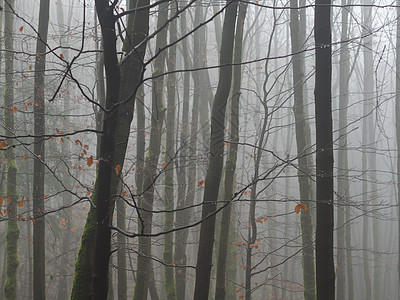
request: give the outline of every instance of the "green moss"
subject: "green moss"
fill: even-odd
[[[92,287],[94,251],[96,231],[96,209],[91,205],[87,218],[82,236],[81,246],[78,253],[78,257],[75,266],[75,273],[71,297],[72,300],[88,299],[93,299],[93,291]],[[93,202],[95,203],[95,197],[97,196],[93,195]]]
[[[8,159],[6,168],[7,172],[8,172],[10,168],[14,169],[16,173],[17,170],[18,172],[18,169],[15,159],[11,159],[13,160],[9,160]]]
[[[17,284],[17,270],[19,263],[17,252],[17,246],[19,235],[19,228],[17,223],[14,219],[10,219],[7,224],[6,243],[6,249],[7,253],[6,262],[6,280],[4,288],[5,298],[7,300],[16,300]]]

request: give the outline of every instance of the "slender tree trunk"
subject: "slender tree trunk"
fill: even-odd
[[[294,96],[294,104],[293,109],[295,118],[296,136],[298,162],[298,177],[300,192],[301,203],[309,207],[312,200],[312,184],[309,177],[313,167],[310,163],[310,144],[308,144],[310,133],[310,128],[306,117],[305,108],[306,107],[303,96],[304,71],[303,68],[304,64],[303,60],[304,56],[300,54],[293,57],[293,74]],[[303,260],[303,271],[304,299],[311,300],[315,299],[315,279],[314,260],[313,237],[313,230],[311,209],[302,210],[300,218],[302,234]],[[290,0],[291,8],[290,12],[291,16],[290,26],[291,30],[292,53],[297,53],[301,50],[300,37],[300,26],[298,8],[298,0]]]
[[[374,87],[373,76],[374,71],[373,69],[372,36],[370,33],[372,22],[372,7],[363,7],[362,11],[363,23],[363,32],[364,76],[364,92],[363,115],[364,115],[362,129],[362,145],[363,149],[362,156],[362,169],[367,170],[372,167],[371,160],[368,165],[368,161],[372,158],[367,156],[367,148],[375,141],[370,140],[369,133],[370,128],[369,123],[372,116],[370,113],[372,109],[373,97],[373,85]],[[369,208],[369,192],[368,181],[369,177],[366,171],[363,174],[363,181],[362,185],[363,193],[363,209],[366,214],[363,217],[363,236],[362,240],[363,254],[363,271],[365,286],[365,300],[371,300],[372,294],[369,254],[369,246],[370,232],[369,215],[366,213]],[[372,4],[371,1],[366,1],[366,4]]]
[[[337,212],[337,294],[337,300],[345,299],[346,291],[346,261],[349,262],[347,257],[345,241],[346,237],[346,225],[345,227],[346,210],[350,210],[348,204],[350,200],[349,193],[348,167],[347,146],[347,111],[349,95],[349,66],[348,43],[346,42],[348,39],[348,21],[349,10],[343,6],[342,11],[342,19],[341,40],[344,42],[340,51],[340,80],[339,103],[339,139],[338,162],[338,172],[337,176],[338,196],[337,201],[338,205]],[[345,6],[352,1],[342,0],[341,5]]]
[[[65,221],[64,226],[62,229],[63,235],[62,233],[61,253],[64,253],[60,258],[60,274],[57,295],[57,300],[67,300],[69,296],[68,278],[69,270],[67,266],[69,249],[71,242],[71,225],[70,210],[66,208],[63,212]],[[57,15],[59,31],[59,36],[63,37],[63,29],[65,25],[70,27],[72,16],[72,8],[70,8],[67,24],[64,21],[63,3],[67,1],[59,1],[57,7]],[[69,61],[69,52],[67,49],[69,45],[68,39],[64,37],[60,39],[60,46],[64,47],[63,54],[65,60]],[[61,155],[62,159],[66,161],[70,152],[70,143],[62,143]],[[67,172],[63,172],[63,183],[69,191],[72,187],[71,178]],[[64,113],[68,114],[70,109],[70,102],[71,100],[69,94],[64,96],[63,107]],[[63,206],[66,207],[71,204],[72,199],[71,195],[67,190],[63,195]],[[68,116],[63,117],[68,125]]]
[[[148,291],[149,283],[151,248],[151,238],[147,235],[152,233],[152,207],[153,209],[155,183],[153,178],[156,178],[158,161],[160,152],[162,129],[165,112],[163,101],[164,78],[162,76],[154,79],[152,83],[152,110],[151,123],[150,144],[148,153],[145,162],[143,172],[143,183],[142,190],[143,194],[139,200],[139,208],[138,213],[141,216],[139,226],[139,241],[137,269],[137,277],[135,285],[134,300],[146,300]],[[153,75],[156,76],[164,73],[166,52],[162,51],[156,58],[154,64],[154,70]],[[157,23],[157,27],[160,28],[164,26],[168,18],[168,12],[166,3],[159,4],[159,11]],[[166,45],[167,37],[167,28],[165,27],[158,33],[156,43],[156,49],[161,49]]]
[[[19,234],[19,229],[17,221],[17,203],[18,199],[17,190],[17,167],[13,145],[14,143],[13,139],[15,127],[14,126],[14,114],[12,108],[14,104],[14,53],[13,40],[14,32],[14,9],[15,1],[11,0],[6,3],[5,10],[5,47],[7,51],[5,55],[5,77],[4,104],[6,108],[4,115],[4,120],[6,143],[9,147],[5,152],[6,166],[6,186],[7,208],[7,214],[8,218],[6,236],[6,278],[4,288],[5,300],[15,300],[17,297],[17,270],[19,263],[17,249]]]
[[[229,202],[232,198],[234,193],[234,182],[237,159],[237,155],[239,138],[239,103],[241,92],[241,76],[242,46],[244,21],[245,19],[247,8],[247,4],[243,3],[239,5],[239,12],[237,21],[237,25],[235,37],[234,60],[235,65],[234,68],[232,94],[231,101],[230,124],[230,138],[229,153],[226,161],[225,170],[224,200]],[[226,296],[226,282],[227,268],[226,264],[228,259],[228,247],[235,247],[228,243],[229,239],[231,235],[230,231],[232,204],[228,204],[222,211],[221,224],[217,264],[217,273],[215,299],[218,300],[224,300]]]
[[[396,47],[396,112],[395,110],[396,116],[396,131],[397,153],[397,194],[398,216],[399,220],[398,221],[398,250],[400,253],[400,0],[396,0],[397,7],[397,29],[396,34],[397,32]],[[398,260],[398,281],[400,286],[400,254]]]
[[[188,173],[187,181],[186,200],[182,200],[185,198],[185,192],[182,188],[178,201],[178,207],[188,207],[176,214],[177,226],[181,227],[190,223],[192,209],[190,208],[194,205],[196,186],[196,172],[197,165],[195,161],[197,155],[199,114],[200,86],[199,71],[192,73],[194,84],[194,88],[193,101],[191,115],[191,125],[190,140],[188,141],[184,135],[185,130],[185,122],[188,124],[188,120],[183,119],[183,129],[181,137],[183,147],[185,146],[184,142],[189,144],[188,154],[189,162],[182,158],[181,163],[182,168],[188,163],[187,173]],[[184,229],[176,233],[176,248],[175,259],[178,264],[182,265],[186,265],[187,261],[187,256],[186,254],[189,229]],[[185,299],[186,293],[186,267],[177,270],[176,280],[177,288],[177,299]],[[202,13],[201,0],[195,8],[195,13],[194,26],[198,26],[202,18]],[[184,93],[186,92],[186,97],[184,94],[184,107],[184,111],[189,110],[189,84],[190,78],[187,78]],[[199,68],[201,64],[199,53],[197,51],[194,53],[193,64],[193,68]],[[194,49],[200,49],[200,42],[199,29],[194,34]],[[189,68],[190,64],[187,43],[183,48],[186,54],[184,57],[185,68]],[[181,24],[183,33],[186,27]],[[186,155],[182,154],[183,158]]]
[[[215,213],[222,171],[223,160],[225,120],[225,110],[231,84],[232,72],[232,65],[234,37],[237,6],[236,1],[228,1],[228,6],[225,13],[221,46],[220,66],[219,82],[213,105],[211,125],[210,156],[206,179],[205,180],[205,190],[203,200],[202,217],[203,221],[200,230],[200,237],[196,270],[196,278],[194,300],[208,299],[209,289],[215,225]]]
[[[183,96],[182,119],[180,142],[179,171],[177,172],[178,192],[177,209],[185,207],[185,198],[187,183],[187,161],[189,137],[189,112],[190,78],[190,72],[184,72],[183,76]],[[187,230],[182,230],[175,233],[175,252],[174,256],[177,266],[186,264],[186,240],[182,239],[187,235]],[[186,267],[176,269],[175,276],[177,299],[185,299],[186,271]],[[188,213],[189,209],[176,212],[176,227],[178,228],[184,226],[188,221],[190,214]],[[186,70],[190,68],[190,60],[188,50],[187,39],[182,40],[182,54],[184,62],[184,67]],[[180,16],[181,35],[186,34],[186,12],[182,12]],[[179,5],[183,6],[185,2],[181,1]]]
[[[316,66],[315,97],[316,139],[316,156],[317,206],[316,247],[316,266],[317,300],[335,300],[335,276],[333,254],[333,236],[334,220],[333,197],[333,148],[331,94],[332,64],[331,33],[331,27],[330,0],[316,0],[315,17]]]
[[[34,133],[36,137],[34,145],[34,153],[35,157],[34,162],[33,197],[33,210],[35,221],[33,225],[33,249],[34,273],[33,277],[34,283],[34,300],[45,299],[45,220],[43,215],[44,211],[44,182],[45,172],[44,168],[45,158],[45,143],[42,137],[45,133],[45,122],[44,79],[46,63],[46,48],[49,18],[49,12],[50,0],[40,0],[39,26],[36,50],[37,55],[35,63],[34,108]]]
[[[174,172],[175,168],[174,163],[176,154],[175,151],[175,117],[176,111],[175,107],[176,103],[176,77],[175,73],[170,73],[167,77],[167,105],[166,128],[165,175],[165,194],[164,203],[165,211],[164,230],[168,231],[173,229],[174,217],[174,213],[170,211],[174,210]],[[166,291],[166,297],[168,300],[172,300],[176,299],[176,291],[174,273],[173,239],[174,235],[172,233],[164,235],[164,263],[166,264],[164,268],[164,283]],[[169,48],[169,54],[167,62],[168,72],[173,72],[176,70],[176,45],[174,45]],[[175,20],[170,23],[169,32],[169,43],[171,44],[175,42],[177,38],[177,21]],[[170,16],[173,16],[176,12],[177,8],[176,3],[172,2]]]
[[[119,232],[117,236],[118,246],[117,260],[118,270],[118,300],[127,300],[127,274],[126,251],[126,236],[120,233]],[[123,199],[117,199],[117,227],[124,231],[126,230],[126,212],[125,203]]]

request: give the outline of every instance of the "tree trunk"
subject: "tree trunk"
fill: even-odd
[[[189,137],[189,112],[190,78],[190,72],[184,72],[183,77],[183,96],[182,121],[180,139],[180,145],[179,168],[177,173],[178,189],[178,193],[177,208],[183,208],[185,204],[187,181],[187,161]],[[175,232],[175,251],[174,258],[177,266],[186,264],[186,240],[183,239],[187,236],[188,229]],[[186,271],[186,267],[176,269],[175,276],[177,299],[185,299]],[[176,227],[178,228],[184,226],[189,220],[189,209],[176,212]],[[182,54],[184,62],[184,69],[190,69],[190,60],[188,50],[187,38],[182,41]],[[180,16],[181,35],[186,34],[186,13],[184,10]],[[183,6],[185,2],[181,1],[179,5]]]
[[[332,125],[331,90],[332,68],[331,27],[330,0],[317,0],[315,10],[315,22],[314,26],[315,30],[316,56],[315,99],[316,135],[316,149],[317,211],[316,242],[316,266],[317,300],[335,300],[335,276],[333,254],[333,235],[334,221],[333,198],[333,148]]]
[[[14,32],[13,28],[14,24],[14,9],[15,1],[11,0],[6,3],[5,10],[5,48],[7,51],[5,54],[5,78],[4,105],[6,108],[4,115],[4,121],[6,142],[9,147],[5,152],[6,166],[6,186],[7,208],[7,214],[8,218],[6,236],[6,278],[4,288],[5,300],[15,300],[17,297],[17,270],[19,263],[17,251],[17,247],[19,236],[19,229],[17,221],[17,203],[18,199],[17,188],[17,168],[13,146],[14,142],[12,138],[14,135],[14,114],[12,108],[14,104],[14,53],[13,40]]]
[[[373,75],[374,71],[373,69],[372,36],[370,33],[372,22],[371,15],[372,11],[372,7],[363,7],[362,12],[363,24],[363,43],[364,65],[364,92],[363,115],[364,115],[362,127],[362,145],[363,149],[362,154],[362,169],[367,170],[372,167],[371,158],[367,153],[367,150],[374,141],[370,140],[369,131],[371,129],[368,122],[373,122],[371,119],[373,115],[371,113],[373,104],[373,86],[374,88]],[[362,195],[363,193],[363,210],[365,214],[362,219],[363,223],[362,248],[363,248],[363,271],[365,286],[365,300],[371,300],[372,294],[369,254],[370,224],[369,220],[370,216],[367,212],[369,208],[369,190],[372,190],[368,183],[369,179],[367,172],[363,172]],[[369,5],[372,1],[366,1]]]
[[[219,82],[213,105],[211,125],[210,154],[209,162],[205,184],[205,190],[203,200],[202,217],[203,221],[200,230],[200,237],[196,270],[196,278],[194,300],[208,299],[210,278],[214,237],[215,221],[215,213],[223,164],[224,137],[225,123],[224,125],[226,104],[230,89],[232,74],[232,65],[233,48],[237,5],[236,1],[228,1],[228,6],[225,13],[221,46],[220,66]]]
[[[397,8],[397,29],[396,34],[397,32],[396,47],[396,112],[395,110],[396,116],[396,131],[397,153],[397,194],[398,216],[399,220],[398,221],[398,250],[400,253],[400,0],[396,0]],[[398,281],[400,285],[400,254],[398,260]]]
[[[346,251],[345,239],[347,234],[345,224],[345,220],[346,210],[350,210],[350,206],[348,206],[350,199],[349,189],[348,170],[347,143],[347,111],[349,96],[349,66],[348,43],[346,42],[348,39],[348,21],[349,10],[344,7],[352,1],[342,0],[341,5],[343,6],[342,11],[342,18],[341,41],[344,42],[340,51],[340,80],[339,103],[339,139],[338,162],[337,184],[338,188],[337,207],[337,290],[337,300],[345,299],[346,291],[346,261],[349,262]]]
[[[117,56],[116,43],[115,20],[113,16],[113,10],[106,1],[96,0],[96,7],[101,27],[104,45],[104,61],[106,73],[106,111],[103,121],[103,135],[100,142],[100,151],[97,180],[94,191],[96,198],[96,215],[93,266],[93,295],[94,299],[107,299],[110,251],[110,246],[111,232],[110,225],[112,221],[112,177],[117,165],[114,159],[114,145],[117,129],[117,109],[112,107],[118,104],[120,94],[120,70]]]
[[[114,147],[114,165],[110,173],[110,177],[112,181],[110,195],[116,194],[120,180],[114,169],[118,164],[122,171],[130,131],[130,127],[133,113],[135,94],[137,88],[143,76],[143,58],[146,47],[146,43],[141,43],[148,34],[148,25],[149,13],[148,9],[140,10],[128,25],[130,38],[125,39],[126,45],[125,52],[126,54],[119,65],[117,61],[117,66],[120,65],[121,79],[121,92],[120,100],[124,103],[119,105],[116,129],[116,134],[110,146]],[[82,241],[75,267],[75,275],[71,299],[92,299],[94,292],[92,283],[94,263],[93,259],[94,255],[94,239],[96,235],[96,209],[91,205],[82,237]],[[137,2],[131,3],[130,7],[145,7],[149,4],[149,0],[140,0]],[[114,206],[114,201],[111,198],[108,204],[109,214],[112,214]],[[92,203],[96,203],[99,196],[97,193],[93,193]],[[97,189],[98,182],[100,175],[100,171],[94,188]],[[135,51],[131,50],[133,46],[140,44],[141,46],[136,48]],[[108,22],[115,18],[111,16],[106,16]],[[110,24],[106,24],[111,28],[110,32],[115,29]],[[108,53],[104,48],[104,57]],[[105,38],[103,37],[104,44],[105,46]],[[102,129],[105,133],[106,128]],[[102,139],[99,143],[103,144]],[[102,7],[105,4],[100,3]],[[118,88],[113,86],[114,90]],[[107,219],[111,222],[111,218]]]
[[[126,236],[120,233],[119,232],[117,236],[118,244],[117,262],[118,270],[118,300],[127,300],[127,274],[126,251]],[[117,227],[124,231],[126,230],[126,214],[125,201],[122,199],[117,199]]]
[[[294,104],[293,108],[295,120],[297,152],[298,158],[298,177],[301,203],[309,207],[312,202],[312,184],[309,177],[312,170],[312,166],[310,162],[310,150],[311,145],[308,143],[310,134],[310,128],[306,117],[305,108],[306,107],[303,95],[304,72],[303,68],[304,64],[303,60],[304,56],[300,54],[293,55],[293,75],[294,97]],[[300,218],[302,235],[303,280],[304,288],[304,298],[307,300],[315,300],[315,279],[314,260],[312,215],[310,209],[302,210]],[[300,43],[300,26],[297,0],[291,0],[290,21],[292,53],[298,53],[302,47]]]
[[[167,75],[167,105],[166,128],[165,175],[165,193],[164,204],[165,210],[164,231],[168,231],[173,229],[174,219],[174,213],[172,212],[174,208],[174,171],[175,169],[174,162],[176,158],[175,147],[175,117],[176,111],[175,107],[176,103],[176,94],[175,90],[177,85],[175,72],[173,73],[176,69],[176,45],[174,45],[169,48],[169,54],[167,62],[168,72],[173,72]],[[164,270],[164,284],[166,291],[166,299],[171,300],[176,299],[176,291],[174,273],[173,233],[164,235],[164,252],[163,256],[165,265]],[[173,20],[170,24],[169,31],[169,43],[172,44],[177,40],[177,21]],[[172,2],[170,10],[170,16],[172,16],[176,13],[177,9],[176,3]]]
[[[187,174],[188,172],[187,182],[183,182],[183,177],[185,173],[180,174],[180,187],[183,183],[188,186],[186,192],[182,187],[178,196],[178,208],[187,207],[183,211],[179,211],[176,215],[177,227],[181,227],[190,223],[192,208],[195,198],[197,165],[195,161],[197,155],[198,135],[200,89],[200,81],[199,70],[192,73],[194,85],[193,101],[191,115],[191,125],[190,140],[187,139],[185,133],[185,123],[182,124],[183,128],[181,136],[182,148],[189,144],[188,154],[189,160],[184,159],[185,155],[182,152],[181,167],[185,167],[188,163]],[[178,265],[186,266],[187,260],[186,254],[189,229],[183,229],[176,233],[176,246],[175,259]],[[177,299],[185,299],[186,293],[186,268],[184,267],[177,270],[176,280],[177,290]],[[194,39],[193,48],[195,49],[193,61],[193,67],[198,69],[201,65],[200,56],[197,50],[200,49],[200,33],[198,29],[193,35]],[[189,104],[189,87],[190,79],[188,76],[184,90],[184,108],[184,110],[188,116]],[[201,5],[201,1],[199,1],[195,9],[194,26],[198,26],[201,22],[203,9]],[[184,53],[184,63],[187,70],[190,66],[190,60],[188,46],[184,41],[183,47]],[[186,22],[183,27],[181,23],[182,33],[186,31]],[[181,16],[181,22],[185,20],[186,14]],[[188,120],[183,119],[186,123],[189,128]]]
[[[137,276],[135,284],[134,300],[146,300],[148,291],[149,283],[151,248],[151,239],[148,235],[152,233],[152,212],[154,200],[155,179],[157,174],[157,166],[160,152],[162,129],[165,112],[163,101],[164,76],[157,76],[164,73],[166,52],[162,51],[156,58],[154,62],[154,71],[152,75],[156,77],[152,82],[152,112],[151,123],[150,144],[143,171],[143,185],[140,194],[138,215],[140,213],[139,230],[139,242],[137,268]],[[159,13],[157,23],[157,28],[162,28],[166,24],[168,17],[168,4],[164,3],[159,5]],[[166,45],[167,37],[167,28],[165,27],[157,34],[156,45],[156,50],[161,49]]]
[[[35,73],[34,98],[34,133],[36,137],[34,145],[34,153],[35,157],[34,161],[33,196],[33,212],[35,220],[33,227],[33,260],[34,264],[33,273],[34,286],[33,284],[34,296],[34,300],[45,299],[45,220],[43,215],[44,211],[44,183],[45,171],[44,167],[45,161],[45,143],[42,137],[45,133],[45,117],[44,86],[45,84],[44,79],[46,63],[46,48],[49,19],[49,12],[50,0],[40,0],[39,26],[36,50]]]
[[[237,21],[237,25],[235,37],[234,61],[235,65],[234,68],[232,94],[231,101],[230,124],[230,138],[231,143],[229,147],[229,153],[226,161],[225,170],[224,199],[226,201],[230,201],[234,194],[234,182],[237,159],[237,155],[239,138],[239,103],[241,92],[241,80],[242,70],[241,66],[242,58],[242,51],[243,29],[247,8],[247,4],[243,3],[239,5],[239,12]],[[235,247],[228,243],[229,239],[231,236],[230,230],[231,214],[233,204],[227,204],[222,213],[217,264],[217,273],[215,299],[218,300],[224,300],[226,297],[226,282],[225,278],[227,274],[227,269],[226,265],[228,257],[228,247]],[[222,205],[226,205],[226,203],[222,203]]]

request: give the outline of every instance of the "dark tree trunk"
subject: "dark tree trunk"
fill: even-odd
[[[149,286],[149,275],[152,273],[150,260],[151,254],[151,239],[148,235],[152,233],[152,212],[154,200],[155,180],[157,173],[157,166],[160,153],[162,130],[165,113],[163,98],[164,78],[163,76],[157,77],[157,76],[164,73],[165,65],[166,51],[162,51],[156,58],[154,62],[154,71],[153,75],[157,78],[153,79],[152,84],[152,109],[151,124],[150,143],[143,170],[143,183],[139,201],[139,208],[138,212],[141,216],[141,220],[139,224],[139,242],[137,268],[137,278],[135,283],[134,300],[146,300]],[[168,3],[163,3],[159,5],[159,11],[157,23],[157,28],[164,28],[157,34],[156,45],[157,50],[165,47],[167,39],[167,28],[165,25],[168,19]]]
[[[189,138],[189,118],[190,72],[184,72],[183,83],[183,94],[182,117],[182,121],[180,138],[179,165],[177,175],[178,188],[177,203],[177,208],[183,208],[185,205],[187,182],[187,161]],[[177,266],[186,264],[186,240],[183,238],[187,236],[187,229],[175,233],[175,248],[174,259]],[[175,276],[177,299],[185,299],[186,273],[186,267],[176,269]],[[176,212],[176,227],[178,228],[184,226],[189,220],[189,209]],[[184,67],[186,70],[190,68],[190,60],[188,50],[187,38],[182,41],[182,54],[184,62]],[[181,12],[180,19],[181,35],[186,34],[186,12]],[[181,1],[179,5],[183,6],[185,2]]]
[[[50,0],[40,0],[39,25],[38,35],[36,49],[37,54],[35,64],[34,107],[34,132],[35,136],[34,151],[35,157],[34,161],[33,196],[33,212],[35,220],[33,227],[33,280],[34,300],[45,300],[45,220],[43,215],[44,211],[44,201],[45,143],[42,137],[45,133],[45,106],[44,95],[45,91],[44,86],[45,84],[44,79],[46,63],[46,48],[49,19],[49,12]]]
[[[314,26],[315,30],[316,56],[315,101],[316,135],[316,152],[317,208],[316,245],[316,270],[317,300],[335,300],[335,275],[333,255],[333,236],[334,220],[333,197],[333,148],[331,94],[332,64],[331,33],[331,27],[330,0],[317,0],[315,10],[315,22]]]
[[[203,200],[202,217],[203,221],[200,230],[200,237],[196,270],[196,278],[194,298],[196,300],[207,299],[209,294],[210,278],[212,263],[212,256],[214,240],[215,220],[215,213],[223,165],[224,136],[225,124],[225,114],[226,106],[231,84],[232,72],[232,65],[234,37],[237,9],[237,1],[228,1],[228,6],[225,13],[221,46],[220,63],[221,67],[219,77],[219,82],[213,105],[211,124],[210,155],[207,173],[205,181],[205,190]]]
[[[242,51],[243,29],[247,8],[247,4],[243,3],[239,5],[239,12],[237,22],[237,27],[235,36],[234,61],[235,65],[234,68],[232,94],[231,101],[230,124],[230,135],[229,139],[231,143],[229,146],[229,153],[226,161],[225,172],[224,197],[225,201],[229,201],[232,199],[234,192],[234,181],[236,168],[239,137],[239,103],[241,92],[241,83],[242,69],[240,64],[242,61]],[[218,254],[217,265],[217,274],[215,298],[217,300],[224,300],[226,296],[226,280],[228,252],[228,248],[233,246],[228,244],[230,235],[231,213],[233,204],[231,203],[226,206],[222,212]],[[222,203],[224,206],[226,203]]]

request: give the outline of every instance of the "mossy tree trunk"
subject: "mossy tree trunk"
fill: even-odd
[[[230,121],[229,151],[225,167],[224,201],[230,201],[234,194],[234,183],[237,159],[237,155],[239,138],[239,107],[241,91],[241,80],[242,70],[241,66],[242,58],[242,48],[244,21],[246,15],[247,7],[246,2],[239,5],[239,12],[237,20],[235,39],[234,57],[233,82],[231,102]],[[229,243],[232,236],[230,227],[231,221],[231,213],[233,204],[229,203],[222,211],[221,224],[217,264],[217,271],[215,300],[224,300],[226,297],[226,283],[227,267],[227,263],[229,255],[228,248],[236,247]]]
[[[5,151],[6,167],[6,186],[7,208],[7,215],[8,219],[7,223],[6,240],[6,278],[4,288],[5,300],[17,300],[17,271],[19,263],[17,249],[19,234],[19,229],[17,221],[17,203],[18,199],[17,188],[17,167],[15,159],[15,155],[13,146],[15,141],[11,138],[14,136],[14,114],[12,108],[14,104],[14,54],[13,50],[14,20],[14,9],[15,1],[11,0],[6,3],[5,8],[5,47],[7,50],[5,54],[5,76],[4,103],[5,108],[4,119],[6,142],[9,148]]]
[[[196,278],[194,298],[196,300],[207,299],[209,295],[210,278],[212,263],[212,256],[214,240],[215,220],[215,213],[223,165],[224,136],[225,124],[225,111],[231,85],[234,38],[237,9],[237,2],[228,0],[224,20],[222,41],[221,44],[220,63],[221,67],[220,70],[218,87],[213,104],[211,124],[210,155],[206,179],[205,180],[205,188],[203,200],[202,215],[202,220],[200,231],[200,236],[196,268]]]
[[[158,171],[157,166],[160,153],[162,130],[165,113],[163,98],[164,78],[161,76],[152,80],[152,111],[151,122],[150,145],[145,161],[143,172],[143,185],[140,194],[142,194],[139,200],[139,208],[137,212],[140,216],[139,227],[139,242],[137,268],[137,276],[135,284],[134,297],[135,300],[146,300],[149,286],[149,278],[151,265],[150,261],[151,253],[151,239],[148,235],[152,233],[152,212],[154,199],[155,179]],[[159,11],[157,23],[157,28],[164,28],[157,34],[156,43],[156,49],[161,49],[166,45],[167,37],[167,26],[165,26],[168,19],[168,3],[163,3],[159,5]],[[156,77],[164,73],[166,53],[163,51],[155,58],[153,75]]]
[[[295,120],[296,138],[298,161],[298,177],[301,203],[309,207],[312,202],[312,184],[309,177],[312,171],[312,166],[310,163],[310,150],[311,145],[307,143],[310,135],[310,128],[306,117],[305,108],[306,107],[303,95],[303,84],[305,80],[303,68],[303,56],[300,54],[295,54],[292,61],[293,65],[294,104],[293,108]],[[304,296],[305,300],[315,300],[315,277],[314,260],[312,215],[310,209],[302,210],[300,218],[302,237],[302,247]],[[298,0],[291,0],[290,3],[291,8],[290,13],[290,25],[291,35],[292,53],[299,53],[301,49],[300,36],[300,24],[298,6]]]
[[[36,49],[35,73],[34,98],[34,132],[35,136],[34,151],[35,159],[34,159],[33,198],[33,212],[35,221],[33,225],[33,287],[35,300],[45,299],[45,220],[43,214],[45,209],[44,204],[45,150],[45,143],[43,137],[45,133],[45,87],[44,79],[46,63],[46,50],[49,19],[49,14],[50,0],[40,0],[39,25]]]
[[[315,88],[314,92],[315,98],[316,140],[316,169],[317,191],[316,195],[317,205],[316,248],[316,274],[317,300],[335,300],[335,275],[333,253],[333,236],[334,220],[333,197],[333,147],[331,93],[332,67],[331,30],[331,12],[331,0],[316,0],[314,26],[315,30],[316,58],[316,65]]]
[[[146,47],[146,43],[141,43],[148,34],[149,14],[148,9],[143,9],[136,13],[135,18],[128,18],[132,20],[128,25],[128,29],[129,38],[125,39],[126,44],[124,58],[119,64],[121,76],[120,99],[123,104],[118,103],[118,113],[116,127],[116,134],[112,142],[114,148],[114,155],[113,168],[110,173],[111,187],[110,195],[116,195],[120,180],[114,169],[116,165],[120,165],[122,171],[129,136],[131,121],[133,117],[133,113],[135,94],[137,88],[143,76],[143,60]],[[91,206],[85,225],[81,245],[75,267],[75,274],[72,292],[71,299],[93,299],[94,291],[92,282],[94,267],[94,242],[96,234],[96,209]],[[142,6],[146,7],[150,2],[147,0],[141,0],[132,2],[130,7]],[[96,193],[99,177],[98,175],[93,195],[92,202],[97,203],[99,194]],[[113,199],[109,199],[109,212],[111,215],[114,208],[114,203]],[[115,20],[115,16],[105,16],[111,20]],[[140,43],[142,44],[133,51],[132,48]],[[105,3],[99,3],[102,7]],[[107,52],[104,50],[104,58]],[[108,218],[110,224],[112,220]],[[111,24],[107,25],[111,28]],[[117,88],[113,85],[113,89]]]

